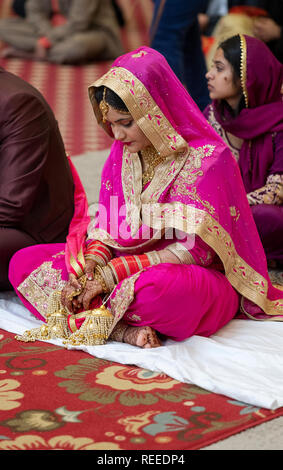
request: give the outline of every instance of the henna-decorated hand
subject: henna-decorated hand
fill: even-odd
[[[62,291],[61,295],[61,299],[62,305],[70,311],[70,312],[75,313],[82,307],[88,310],[91,300],[101,293],[102,293],[102,288],[100,284],[97,280],[94,280],[94,271],[97,264],[94,260],[86,260],[86,263],[84,271],[87,277],[87,281],[84,287],[72,272],[69,275],[69,280]],[[78,295],[74,296],[74,292],[82,289],[83,288],[82,292]]]
[[[80,289],[81,289],[81,285],[78,280],[73,273],[69,273],[69,280],[63,289],[61,293],[61,304],[71,312],[74,312],[74,308],[72,296],[74,292]]]
[[[97,265],[97,262],[91,259],[87,259],[86,262],[84,270],[84,272],[86,275],[88,280],[93,280],[94,278],[94,272]]]
[[[87,280],[85,287],[82,293],[76,298],[77,302],[77,309],[79,309],[83,307],[84,310],[88,310],[91,302],[95,297],[103,292],[102,286],[98,280],[94,279],[95,280]]]

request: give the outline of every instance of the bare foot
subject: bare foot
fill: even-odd
[[[155,331],[151,327],[147,326],[140,327],[128,326],[124,334],[123,341],[126,343],[143,348],[153,348],[161,346],[162,344],[158,338]]]

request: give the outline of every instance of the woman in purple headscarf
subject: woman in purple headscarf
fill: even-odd
[[[211,68],[207,74],[208,86],[212,103],[206,109],[204,113],[208,120],[230,148],[238,162],[248,199],[267,258],[271,266],[275,265],[282,266],[283,262],[283,104],[282,100],[283,66],[273,55],[265,44],[259,40],[252,37],[241,35],[236,35],[222,42],[217,49]]]
[[[57,320],[67,313],[69,329],[77,342],[92,344],[90,339],[100,335],[91,319],[103,316],[103,310],[97,311],[104,295],[111,296],[105,301],[113,320],[105,336],[111,340],[122,341],[145,348],[161,346],[160,336],[180,341],[194,335],[210,336],[229,321],[238,313],[241,297],[254,303],[264,317],[283,320],[283,293],[272,285],[268,276],[266,260],[247,199],[237,163],[228,148],[206,120],[161,54],[148,47],[142,47],[117,59],[107,73],[90,86],[89,95],[97,121],[115,139],[102,173],[98,213],[88,226],[88,217],[84,207],[83,190],[78,191],[77,208],[65,246],[49,245],[35,247],[17,252],[10,265],[10,279],[18,294],[29,310],[44,321],[49,313],[49,300],[57,290],[61,291],[61,308],[56,312],[53,327],[58,330]],[[37,335],[33,332],[25,336],[26,340]],[[43,328],[40,338],[49,333]]]

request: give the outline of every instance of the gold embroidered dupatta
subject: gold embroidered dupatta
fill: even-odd
[[[256,229],[236,162],[224,143],[209,125],[161,55],[148,47],[143,47],[117,59],[106,74],[89,87],[89,95],[97,119],[107,133],[112,133],[103,121],[94,93],[95,88],[101,86],[109,87],[121,97],[135,120],[158,152],[166,158],[146,190],[142,191],[141,180],[142,174],[138,155],[130,152],[119,142],[114,142],[102,175],[100,205],[109,214],[112,202],[116,198],[118,212],[123,205],[126,214],[117,216],[114,225],[117,233],[112,233],[109,221],[102,221],[100,215],[89,229],[89,237],[100,240],[121,253],[146,251],[153,242],[156,234],[164,233],[170,227],[187,234],[199,235],[219,255],[225,270],[225,274],[233,286],[240,294],[254,303],[270,318],[282,320],[283,316],[283,305],[282,292],[273,287],[268,276],[265,255]],[[122,299],[130,280],[126,280],[112,299],[114,309]],[[119,310],[118,318],[126,307],[124,301],[124,308]],[[141,234],[147,233],[148,237],[145,241]],[[126,230],[119,230],[123,224]]]

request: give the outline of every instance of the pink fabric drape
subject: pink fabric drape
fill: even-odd
[[[74,194],[75,208],[73,217],[70,225],[65,247],[65,260],[68,272],[77,275],[78,270],[83,270],[84,265],[83,248],[88,226],[90,222],[90,218],[88,210],[88,203],[84,188],[82,184],[76,169],[70,158],[68,158],[74,182],[75,190]]]
[[[135,51],[122,56],[115,61],[110,71],[90,87],[90,95],[98,122],[102,123],[100,111],[95,101],[94,88],[103,85],[113,89],[124,101],[142,129],[155,144],[155,132],[168,137],[167,153],[177,154],[183,142],[196,152],[188,157],[187,164],[189,168],[186,180],[176,188],[178,177],[171,179],[158,199],[158,204],[168,204],[168,211],[177,202],[202,211],[207,214],[211,223],[209,227],[205,222],[195,227],[197,233],[208,245],[212,246],[223,262],[226,275],[234,287],[242,294],[262,307],[272,301],[272,315],[282,315],[283,309],[282,292],[271,285],[268,273],[265,254],[249,206],[238,166],[234,158],[221,139],[207,122],[204,117],[174,74],[161,54],[147,47],[141,47]],[[114,142],[108,159],[103,170],[100,198],[101,207],[106,208],[106,217],[99,217],[99,227],[111,234],[111,224],[107,216],[111,211],[111,204],[116,200],[118,208],[127,205],[121,180],[125,156],[123,156],[124,148],[122,142]],[[146,233],[150,239],[153,232],[141,224],[134,237],[129,236],[129,227],[121,210],[113,224],[118,234],[114,238],[122,247],[138,246]],[[206,156],[201,153],[204,148],[208,150]],[[165,143],[162,150],[166,154]],[[171,191],[174,184],[176,191]]]
[[[271,285],[267,270],[266,259],[247,200],[246,194],[236,161],[221,139],[213,130],[172,71],[163,56],[148,47],[142,47],[117,59],[109,71],[90,87],[90,96],[98,121],[103,121],[93,93],[96,86],[107,86],[118,93],[141,129],[160,153],[167,158],[161,177],[153,179],[144,193],[138,182],[141,176],[135,166],[139,157],[135,154],[131,154],[121,142],[114,142],[102,173],[98,216],[88,227],[88,238],[103,239],[113,250],[114,256],[122,256],[128,253],[136,254],[164,247],[166,230],[172,231],[170,242],[178,241],[177,232],[182,225],[185,235],[200,237],[220,258],[226,275],[213,269],[192,265],[163,264],[149,267],[121,282],[111,295],[110,304],[117,321],[124,315],[128,323],[139,325],[149,324],[161,333],[179,340],[194,334],[210,335],[230,320],[237,312],[240,294],[258,306],[259,310],[276,318],[283,314],[282,292]],[[19,272],[11,281],[15,287],[29,295],[27,275],[36,281],[37,268],[40,272],[40,283],[46,272],[45,282],[53,286],[54,280],[61,276],[56,252],[57,246],[51,245],[45,259],[50,262],[39,265],[36,255],[36,247],[21,251],[12,259],[11,272],[17,268]],[[89,220],[83,188],[77,180],[76,199],[76,209],[66,244],[67,256],[62,273],[66,275],[66,266],[82,265],[82,252]],[[155,225],[156,221],[161,223],[162,239],[153,239],[158,232]],[[24,263],[28,255],[31,261]]]

